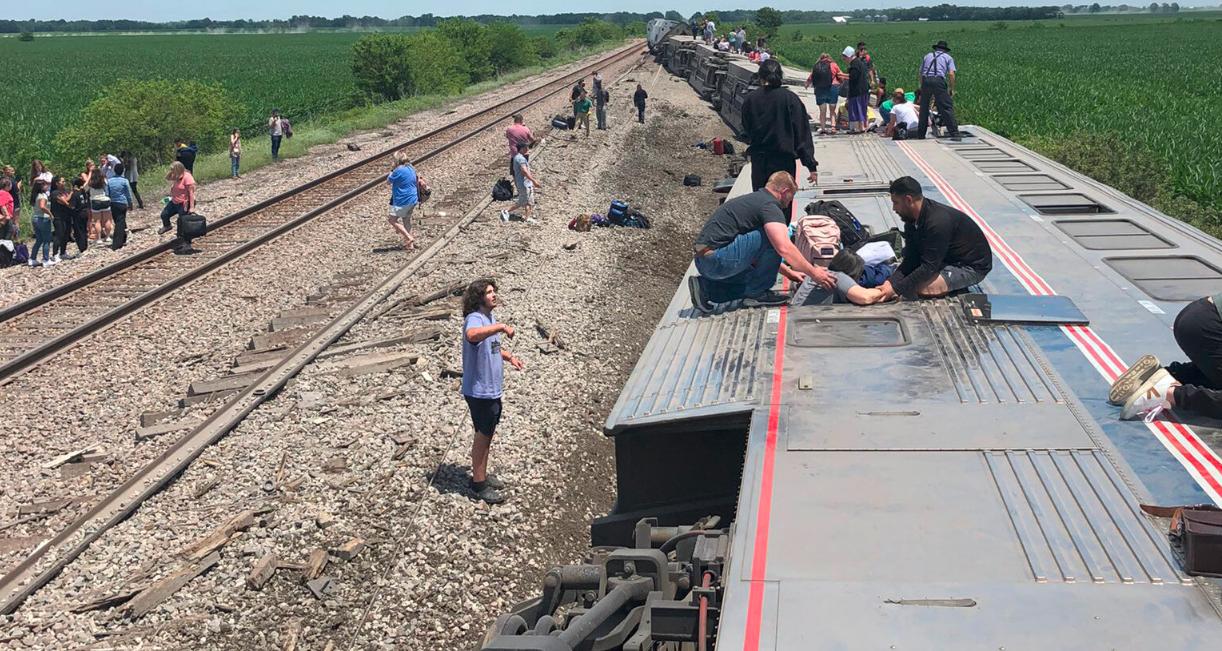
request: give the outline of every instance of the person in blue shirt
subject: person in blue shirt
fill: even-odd
[[[518,370],[523,370],[523,363],[501,346],[501,334],[513,339],[515,331],[512,326],[498,322],[492,312],[497,305],[497,287],[493,279],[480,279],[473,282],[466,288],[463,299],[463,312],[464,316],[462,350],[463,372],[461,390],[469,408],[475,432],[471,453],[472,465],[471,488],[477,498],[489,504],[499,503],[505,500],[499,491],[505,486],[496,476],[487,472],[489,452],[493,436],[501,418],[504,368],[506,362]]]
[[[395,167],[387,179],[392,189],[388,222],[403,240],[403,249],[410,250],[415,248],[415,238],[412,232],[412,214],[419,201],[417,172],[411,164],[405,151],[399,149],[393,156]]]
[[[110,207],[113,223],[113,232],[111,244],[112,250],[118,250],[126,244],[127,234],[126,215],[133,202],[133,194],[131,184],[125,176],[126,169],[124,164],[120,162],[113,165],[113,175],[106,182],[106,192],[110,199]]]

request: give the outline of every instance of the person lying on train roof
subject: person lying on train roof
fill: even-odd
[[[800,282],[807,277],[829,289],[836,283],[827,270],[813,265],[804,258],[790,239],[786,214],[797,190],[797,185],[791,173],[780,171],[771,175],[763,189],[728,200],[711,215],[694,242],[694,260],[698,274],[689,278],[689,288],[694,308],[705,313],[715,310],[715,304],[741,300],[743,307],[786,304],[789,295],[771,291],[779,271],[793,282]]]
[[[887,299],[898,297],[905,299],[934,298],[965,289],[982,281],[992,269],[992,253],[989,243],[978,225],[961,211],[924,197],[920,184],[913,177],[905,176],[894,180],[889,188],[894,210],[904,222],[904,240],[903,261],[891,278],[881,286]]]
[[[882,288],[868,288],[862,286],[848,274],[838,271],[829,271],[836,284],[830,288],[819,285],[807,278],[795,291],[790,302],[792,306],[842,304],[869,305],[889,300]]]
[[[1199,299],[1186,306],[1175,318],[1173,332],[1176,342],[1189,358],[1188,362],[1173,362],[1164,367],[1154,355],[1145,354],[1116,379],[1109,392],[1108,403],[1123,406],[1121,418],[1126,420],[1140,418],[1151,421],[1165,410],[1184,412],[1215,419],[1222,419],[1222,293]]]

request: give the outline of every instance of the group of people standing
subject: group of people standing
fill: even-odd
[[[139,165],[137,158],[128,151],[121,151],[118,157],[103,151],[96,161],[89,159],[80,173],[70,176],[53,174],[39,158],[32,161],[28,180],[18,177],[12,166],[4,166],[0,184],[0,240],[19,241],[21,209],[27,198],[34,241],[27,264],[32,267],[51,266],[77,256],[68,253],[67,243],[74,242],[79,256],[91,246],[104,245],[116,250],[125,246],[127,235],[126,215],[133,206],[143,207],[143,201],[138,191]]]
[[[924,138],[931,121],[931,105],[936,103],[939,119],[950,137],[958,137],[958,127],[954,112],[955,64],[945,40],[935,43],[924,57],[918,70],[919,93],[909,93],[898,87],[888,93],[885,79],[880,76],[864,42],[845,47],[841,54],[844,64],[842,69],[827,52],[820,55],[806,81],[806,87],[813,89],[819,112],[820,134],[835,134],[838,129],[838,111],[841,104],[846,108],[848,133],[859,133],[881,126],[880,136],[919,139]],[[872,97],[881,119],[872,125],[869,113]]]

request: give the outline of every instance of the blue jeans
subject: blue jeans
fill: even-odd
[[[231,175],[236,178],[239,174],[240,155],[231,155]]]
[[[36,215],[32,219],[35,235],[35,242],[34,247],[30,254],[30,260],[36,259],[40,248],[43,252],[43,261],[49,260],[51,256],[52,232],[52,220],[45,216]]]
[[[282,136],[271,135],[271,153],[273,161],[278,160],[278,155],[280,148]]]
[[[171,218],[177,215],[183,215],[188,214],[185,204],[171,202],[166,204],[160,216],[164,228],[169,229]]]
[[[703,280],[707,298],[715,304],[743,298],[762,295],[773,287],[782,260],[763,231],[759,229],[737,236],[731,243],[706,255],[695,257],[695,265]]]

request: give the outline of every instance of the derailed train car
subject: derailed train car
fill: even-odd
[[[1166,521],[1146,516],[1138,505],[1222,503],[1222,429],[1213,421],[1125,421],[1103,399],[1127,361],[1151,352],[1166,360],[1182,358],[1170,329],[1181,309],[1197,298],[1222,293],[1222,242],[981,127],[968,126],[962,138],[896,142],[869,134],[816,139],[821,175],[793,204],[837,199],[875,233],[902,226],[890,206],[886,183],[901,175],[915,175],[928,197],[961,210],[980,226],[994,252],[994,270],[969,295],[862,307],[838,305],[743,309],[708,316],[693,312],[684,278],[603,427],[615,442],[617,500],[610,513],[591,523],[591,552],[583,563],[549,569],[537,596],[498,618],[483,643],[486,651],[617,649],[640,651],[863,649],[1215,649],[1222,630],[1222,526],[1196,524],[1194,550],[1185,524],[1169,538]],[[754,64],[730,58],[720,88],[722,117],[737,129],[742,95],[754,85]],[[698,49],[691,38],[671,37],[657,52],[661,56]],[[744,173],[730,196],[750,190]]]

